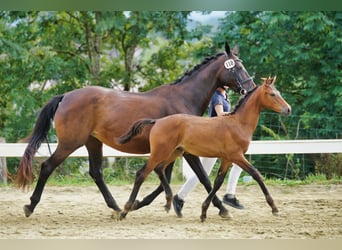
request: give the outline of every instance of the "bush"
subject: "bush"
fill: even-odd
[[[316,174],[323,174],[325,175],[327,179],[331,179],[334,177],[338,177],[339,179],[342,175],[342,154],[318,154],[313,158],[315,158],[314,163],[315,161],[315,170]]]

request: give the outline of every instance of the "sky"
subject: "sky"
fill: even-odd
[[[221,18],[225,16],[226,11],[213,11],[209,14],[203,15],[201,12],[193,11],[190,16],[190,18],[196,21],[199,21],[204,22],[212,18]]]

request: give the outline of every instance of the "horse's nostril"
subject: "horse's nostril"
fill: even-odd
[[[290,115],[292,111],[291,112],[291,108],[284,108],[281,113],[286,116]]]

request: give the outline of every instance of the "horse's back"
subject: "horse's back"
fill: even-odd
[[[96,98],[103,98],[103,97],[108,95],[115,96],[119,96],[119,97],[124,95],[124,91],[119,90],[115,90],[99,86],[89,86],[77,89],[76,89],[66,93],[64,96],[64,103],[67,99],[70,102],[77,102],[82,101],[83,103],[88,101],[92,101],[92,102],[96,101]]]
[[[103,111],[107,111],[116,110],[119,115],[122,116],[120,112],[125,110],[129,110],[138,107],[146,102],[150,103],[149,102],[150,98],[149,98],[143,93],[136,93],[118,90],[115,90],[99,86],[88,86],[83,88],[77,89],[66,93],[58,108],[57,112],[63,113],[77,111],[76,116],[86,112],[89,116],[92,112],[100,113]],[[111,114],[115,116],[115,113]],[[58,117],[58,113],[56,114]]]
[[[156,137],[162,136],[170,138],[172,137],[176,138],[180,141],[188,140],[185,138],[200,136],[200,137],[210,131],[209,127],[215,126],[216,123],[214,122],[213,118],[203,117],[185,114],[175,114],[157,120],[155,125],[152,128],[151,134]]]
[[[98,107],[103,101],[106,95],[113,91],[102,87],[94,86],[90,86],[70,91],[66,93],[60,103],[55,115],[55,122],[58,122],[60,119],[65,121],[65,119],[69,120],[71,116],[75,119],[79,119],[83,120],[82,116],[90,116]],[[113,98],[113,102],[114,100],[117,98]]]
[[[152,95],[148,92],[138,93],[116,90],[95,86],[89,86],[66,93],[57,110],[54,118],[56,130],[59,141],[68,143],[74,141],[81,145],[87,141],[90,135],[98,139],[109,146],[126,152],[137,153],[147,153],[149,146],[147,135],[137,137],[130,143],[123,145],[117,144],[114,138],[121,136],[127,129],[130,126],[136,121],[143,118],[159,118],[165,116],[165,108],[161,110],[160,106],[163,101],[159,95]]]
[[[215,117],[211,118],[207,117],[201,117],[184,114],[177,114],[169,116],[157,120],[151,130],[150,141],[152,147],[151,151],[158,151],[167,154],[177,149],[181,149],[189,153],[196,155],[208,157],[216,157],[222,154],[224,150],[217,155],[217,148],[222,147],[221,140],[223,136],[227,139],[227,134],[230,134],[229,125],[226,121],[227,117]]]

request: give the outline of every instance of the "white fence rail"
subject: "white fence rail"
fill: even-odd
[[[342,153],[342,139],[334,139],[332,140],[278,140],[256,141],[252,141],[246,154],[252,155],[259,154],[287,154],[292,153],[301,154],[324,153]],[[20,157],[22,156],[27,145],[26,143],[0,143],[0,157]],[[104,157],[148,157],[150,154],[130,154],[116,150],[104,145],[103,152]],[[43,143],[34,157],[47,157],[51,155],[47,144]],[[71,157],[89,157],[85,147],[81,147],[72,154]],[[57,143],[51,143],[50,148],[53,153],[56,148]]]

